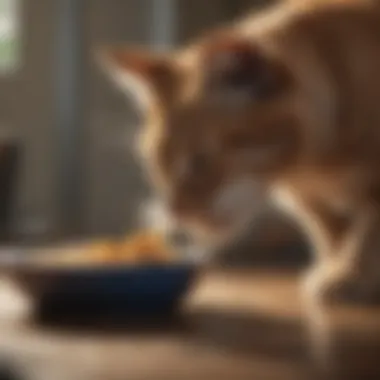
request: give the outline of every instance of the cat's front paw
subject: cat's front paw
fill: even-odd
[[[327,265],[326,264],[313,268],[307,273],[303,279],[302,285],[304,293],[308,300],[327,305],[346,304],[371,304],[380,302],[380,294],[379,289],[372,284],[364,274],[360,276],[356,273],[348,268],[331,264]]]

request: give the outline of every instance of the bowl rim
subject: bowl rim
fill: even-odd
[[[127,263],[129,262],[94,263],[71,265],[49,263],[45,263],[38,261],[34,261],[33,256],[50,255],[56,254],[50,249],[44,250],[39,249],[27,250],[11,250],[0,253],[0,274],[20,273],[71,274],[98,274],[105,273],[110,274],[131,273],[147,271],[166,271],[189,270],[198,266],[197,260],[184,257],[167,262],[159,262]]]

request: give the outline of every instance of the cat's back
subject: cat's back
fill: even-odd
[[[259,13],[254,13],[246,18],[238,21],[235,25],[237,33],[250,36],[254,39],[261,40],[276,44],[279,49],[288,44],[289,48],[307,41],[309,45],[317,48],[322,45],[335,45],[336,50],[343,50],[348,44],[351,49],[361,47],[357,42],[364,42],[362,50],[371,47],[375,53],[380,47],[377,43],[380,39],[380,0],[286,0]],[[339,49],[338,42],[343,42]],[[375,45],[367,46],[371,42]]]
[[[337,129],[338,139],[346,141],[350,145],[362,146],[369,153],[371,144],[374,145],[374,150],[380,157],[380,24],[380,0],[290,0],[264,12],[246,19],[238,26],[239,32],[267,45],[271,45],[276,52],[312,92],[320,91],[321,101],[328,100],[334,109],[332,116]]]
[[[286,0],[280,4],[238,22],[236,30],[238,34],[243,34],[256,41],[272,46],[284,60],[290,60],[290,64],[296,67],[297,60],[313,55],[319,60],[318,64],[327,66],[333,76],[337,73],[333,66],[339,66],[340,75],[347,69],[347,75],[352,75],[359,70],[360,62],[375,63],[380,62],[380,0]]]

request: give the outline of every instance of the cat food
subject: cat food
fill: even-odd
[[[151,234],[141,233],[118,242],[104,242],[96,243],[90,247],[89,254],[93,259],[95,261],[109,263],[126,262],[130,263],[149,262],[164,262],[172,260],[175,257],[173,253],[166,243],[164,238],[157,234]]]
[[[38,260],[40,264],[74,266],[117,264],[165,263],[174,260],[175,256],[173,251],[167,244],[164,237],[158,234],[152,233],[140,233],[121,240],[103,240],[87,244],[79,248],[68,248],[57,254],[50,254],[42,258],[42,260]]]

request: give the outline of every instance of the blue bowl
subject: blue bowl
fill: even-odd
[[[8,273],[36,303],[38,309],[48,309],[57,314],[69,313],[92,314],[116,313],[131,314],[160,314],[174,311],[181,305],[181,301],[188,291],[197,272],[195,264],[187,263],[176,263],[164,265],[108,266],[76,267],[41,267],[20,263],[8,267]]]

